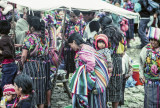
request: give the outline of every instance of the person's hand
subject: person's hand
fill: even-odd
[[[125,77],[125,79],[128,79],[131,75],[130,74],[126,74]]]
[[[6,108],[6,102],[3,102],[3,105],[0,104],[0,108]],[[1,102],[0,101],[0,103],[1,103]]]
[[[0,108],[6,108],[6,105],[0,105]]]
[[[144,77],[140,77],[140,80],[144,85],[145,79]]]
[[[111,72],[112,74],[113,69],[112,68],[108,68],[110,74]]]

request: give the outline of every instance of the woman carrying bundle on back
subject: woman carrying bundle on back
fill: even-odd
[[[78,33],[74,33],[69,37],[68,42],[69,46],[75,51],[78,51],[75,57],[76,69],[73,75],[70,83],[70,87],[72,94],[72,104],[73,108],[85,107],[92,108],[106,108],[106,88],[108,84],[109,79],[109,75],[106,64],[101,58],[101,55],[96,52],[95,49],[85,43],[82,38]],[[105,59],[104,56],[103,59]]]

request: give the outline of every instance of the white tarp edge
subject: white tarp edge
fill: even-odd
[[[94,10],[99,11],[103,11],[112,13],[123,16],[130,19],[134,19],[139,17],[139,14],[137,13],[133,13],[135,12],[128,11],[124,9],[113,5],[103,1],[99,0],[7,0],[7,1],[23,6],[28,7],[33,10],[46,11],[57,9],[63,7],[67,8],[68,9],[77,9],[83,11],[90,11]]]

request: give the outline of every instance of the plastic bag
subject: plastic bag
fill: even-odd
[[[119,45],[117,49],[117,54],[122,54],[124,52],[124,48],[125,48],[123,44],[120,42],[119,41]]]
[[[126,88],[130,87],[134,87],[137,82],[137,81],[134,80],[132,76],[130,76],[126,82],[125,88],[126,86]]]

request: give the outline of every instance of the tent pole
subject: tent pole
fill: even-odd
[[[63,48],[64,45],[63,44],[65,40],[65,27],[66,13],[66,9],[64,9],[65,16],[64,14],[64,16],[62,30],[63,30],[62,39],[60,51],[58,59],[58,65],[56,69],[56,71],[53,82],[53,87],[52,92],[53,94],[56,84],[57,78],[58,68],[60,64],[60,61]],[[66,90],[68,95],[69,95],[69,98],[72,98],[67,85],[67,83],[65,80],[64,82],[62,81],[64,86]],[[63,78],[63,80],[64,80],[64,79]],[[68,80],[67,79],[67,81],[68,81]]]
[[[15,9],[15,4],[13,4],[12,19],[12,22],[13,26],[12,31],[13,29],[13,40],[15,45],[16,34],[15,36],[15,27],[14,23],[15,17],[15,11],[14,13]]]

